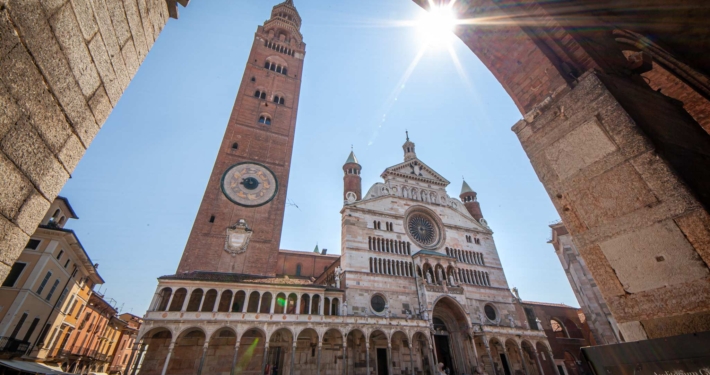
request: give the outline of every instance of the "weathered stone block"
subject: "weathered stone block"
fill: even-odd
[[[15,45],[19,43],[19,38],[16,33],[8,17],[7,9],[0,11],[0,59],[2,59]]]
[[[88,98],[93,94],[101,82],[93,61],[90,55],[81,33],[79,26],[72,9],[71,4],[66,4],[51,17],[50,22],[56,38],[60,45],[65,55],[84,96]]]
[[[26,45],[43,74],[55,97],[60,104],[76,132],[84,142],[90,142],[87,136],[91,127],[96,125],[85,98],[82,94],[78,84],[60,47],[56,40],[40,6],[38,0],[9,0],[10,13],[16,25],[21,31]]]
[[[115,106],[123,93],[123,88],[115,73],[114,69],[100,33],[98,34],[89,42],[89,49],[96,64],[96,66],[104,84],[104,88],[111,102],[112,106]],[[94,113],[97,123],[101,126],[103,125],[103,121],[101,121],[96,117],[96,113]]]
[[[128,69],[129,79],[132,79],[136,73],[140,65],[137,54],[132,41],[123,46],[122,53],[123,54],[127,69]]]
[[[123,5],[123,1],[107,1],[105,2],[119,45],[122,47],[128,42],[132,35],[128,23]],[[104,0],[96,0],[100,2]]]
[[[706,211],[699,209],[689,214],[674,219],[676,223],[690,243],[697,251],[706,264],[710,264],[710,216]]]
[[[7,218],[14,218],[22,204],[30,193],[34,190],[31,183],[13,163],[0,153],[0,213]]]
[[[129,26],[132,34],[134,45],[137,52],[139,65],[144,60],[149,50],[147,43],[146,45],[145,35],[138,7],[137,0],[124,0],[124,5]]]
[[[99,88],[91,99],[89,103],[91,107],[97,122],[98,123],[103,125],[106,120],[112,111],[113,107],[106,92],[103,87],[99,87]]]
[[[683,234],[671,219],[624,235],[599,243],[601,248],[617,275],[625,290],[630,293],[635,293],[687,282],[697,279],[708,277],[708,269]]]
[[[7,157],[21,169],[48,200],[54,199],[62,188],[69,175],[42,140],[36,130],[26,120],[21,119],[18,123],[2,140],[0,147]]]
[[[99,26],[100,33],[104,42],[115,72],[120,84],[121,88],[125,89],[128,85],[130,81],[126,66],[121,51],[120,46],[107,9],[106,4],[103,0],[97,0],[92,2],[94,14]]]
[[[146,44],[149,51],[152,46],[156,38],[154,34],[153,35],[152,23],[149,18],[148,13],[148,9],[147,5],[146,0],[137,0],[137,3],[142,26],[145,34]]]
[[[0,108],[3,108],[0,112],[0,140],[4,136],[20,117],[21,112],[19,107],[4,86],[0,80]]]
[[[45,10],[47,17],[51,16],[58,10],[67,3],[67,0],[41,0],[41,3]]]
[[[82,34],[86,41],[91,40],[98,31],[98,27],[96,23],[91,5],[88,0],[71,0],[71,4],[77,20],[82,32]]]
[[[1,80],[40,133],[52,152],[58,152],[71,134],[71,129],[57,104],[48,90],[42,76],[33,62],[31,57],[24,48],[19,47],[14,49],[0,64],[0,71],[5,72]]]
[[[564,180],[595,162],[600,160],[609,154],[617,150],[616,145],[612,142],[599,125],[596,120],[590,120],[569,133],[545,150],[545,154],[551,165],[561,180]]]
[[[3,263],[0,263],[0,280],[5,280],[8,275],[11,268],[11,267]]]
[[[66,170],[70,173],[74,170],[79,161],[86,151],[80,140],[75,136],[72,135],[67,141],[63,148],[59,153],[58,158],[63,165]]]
[[[16,225],[0,215],[0,262],[11,267],[24,248],[29,239],[29,235],[25,233]]]
[[[50,202],[34,189],[32,189],[33,191],[25,201],[21,208],[13,220],[20,228],[23,232],[31,236],[37,228],[37,222],[43,218],[50,206]]]

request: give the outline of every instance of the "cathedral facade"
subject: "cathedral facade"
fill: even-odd
[[[404,161],[384,170],[381,181],[362,193],[360,164],[352,151],[343,167],[344,176],[341,256],[279,249],[305,49],[300,29],[302,20],[291,0],[275,5],[270,18],[258,29],[215,165],[176,274],[161,277],[134,348],[131,375],[246,374],[292,375],[307,374],[400,375],[439,374],[440,369],[449,374],[534,375],[558,375],[545,334],[527,321],[518,297],[510,292],[493,239],[493,233],[485,221],[475,192],[464,181],[459,198],[450,197],[445,189],[451,183],[417,157],[414,143],[407,138],[403,146]]]

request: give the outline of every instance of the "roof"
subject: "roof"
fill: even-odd
[[[16,360],[0,360],[0,364],[7,367],[26,373],[37,374],[52,375],[56,375],[63,374],[72,375],[62,371],[60,368],[38,363],[26,361]]]
[[[58,196],[54,199],[58,199],[63,201],[69,211],[69,212],[73,217],[75,219],[79,219],[69,202],[67,198],[60,196]]]
[[[280,248],[279,253],[290,253],[299,255],[304,256],[312,256],[333,257],[338,257],[341,255],[337,254],[322,254],[321,252],[317,253],[313,251],[307,251],[291,250],[281,249]]]
[[[420,250],[412,255],[412,256],[421,255],[426,255],[443,257],[448,258],[454,258],[454,257],[444,254],[435,251],[429,250]]]
[[[103,284],[105,281],[99,274],[93,262],[81,243],[75,232],[71,229],[61,228],[54,226],[43,225],[39,225],[38,228],[47,230],[63,232],[65,234],[71,235],[76,242],[77,246],[81,249],[86,258],[88,262],[90,270],[93,269],[94,273],[101,282],[96,284]]]
[[[348,157],[345,163],[345,164],[352,163],[359,164],[357,159],[353,151],[352,150]]]
[[[545,302],[525,301],[520,302],[523,304],[537,305],[544,306],[558,307],[565,308],[569,308],[577,310],[578,308],[564,304],[551,303]]]
[[[474,193],[474,192],[471,188],[464,179],[462,186],[461,193],[459,194],[463,195],[465,193]]]
[[[274,277],[268,276],[233,273],[214,272],[206,271],[193,271],[180,274],[162,276],[157,279],[162,280],[179,280],[202,281],[218,282],[239,283],[267,284],[278,285],[297,285],[305,287],[324,289],[332,289],[337,290],[339,289],[329,288],[323,285],[314,284],[309,278],[286,277]]]

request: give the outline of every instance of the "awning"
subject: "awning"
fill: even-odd
[[[33,374],[52,375],[72,375],[62,371],[61,369],[47,365],[39,363],[25,361],[13,360],[0,360],[0,364],[7,367],[24,372]]]

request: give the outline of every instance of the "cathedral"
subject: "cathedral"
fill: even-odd
[[[294,375],[349,375],[490,374],[558,375],[546,335],[525,316],[520,298],[509,289],[490,228],[486,223],[475,191],[464,181],[458,198],[447,195],[446,189],[450,182],[417,157],[415,145],[407,136],[403,148],[403,160],[384,170],[381,180],[362,194],[361,167],[353,151],[344,162],[341,255],[281,250],[280,245],[306,44],[300,32],[302,19],[291,0],[275,5],[270,18],[258,27],[234,106],[207,187],[176,274],[159,277],[157,291],[146,315],[133,352],[131,375],[245,374]]]

